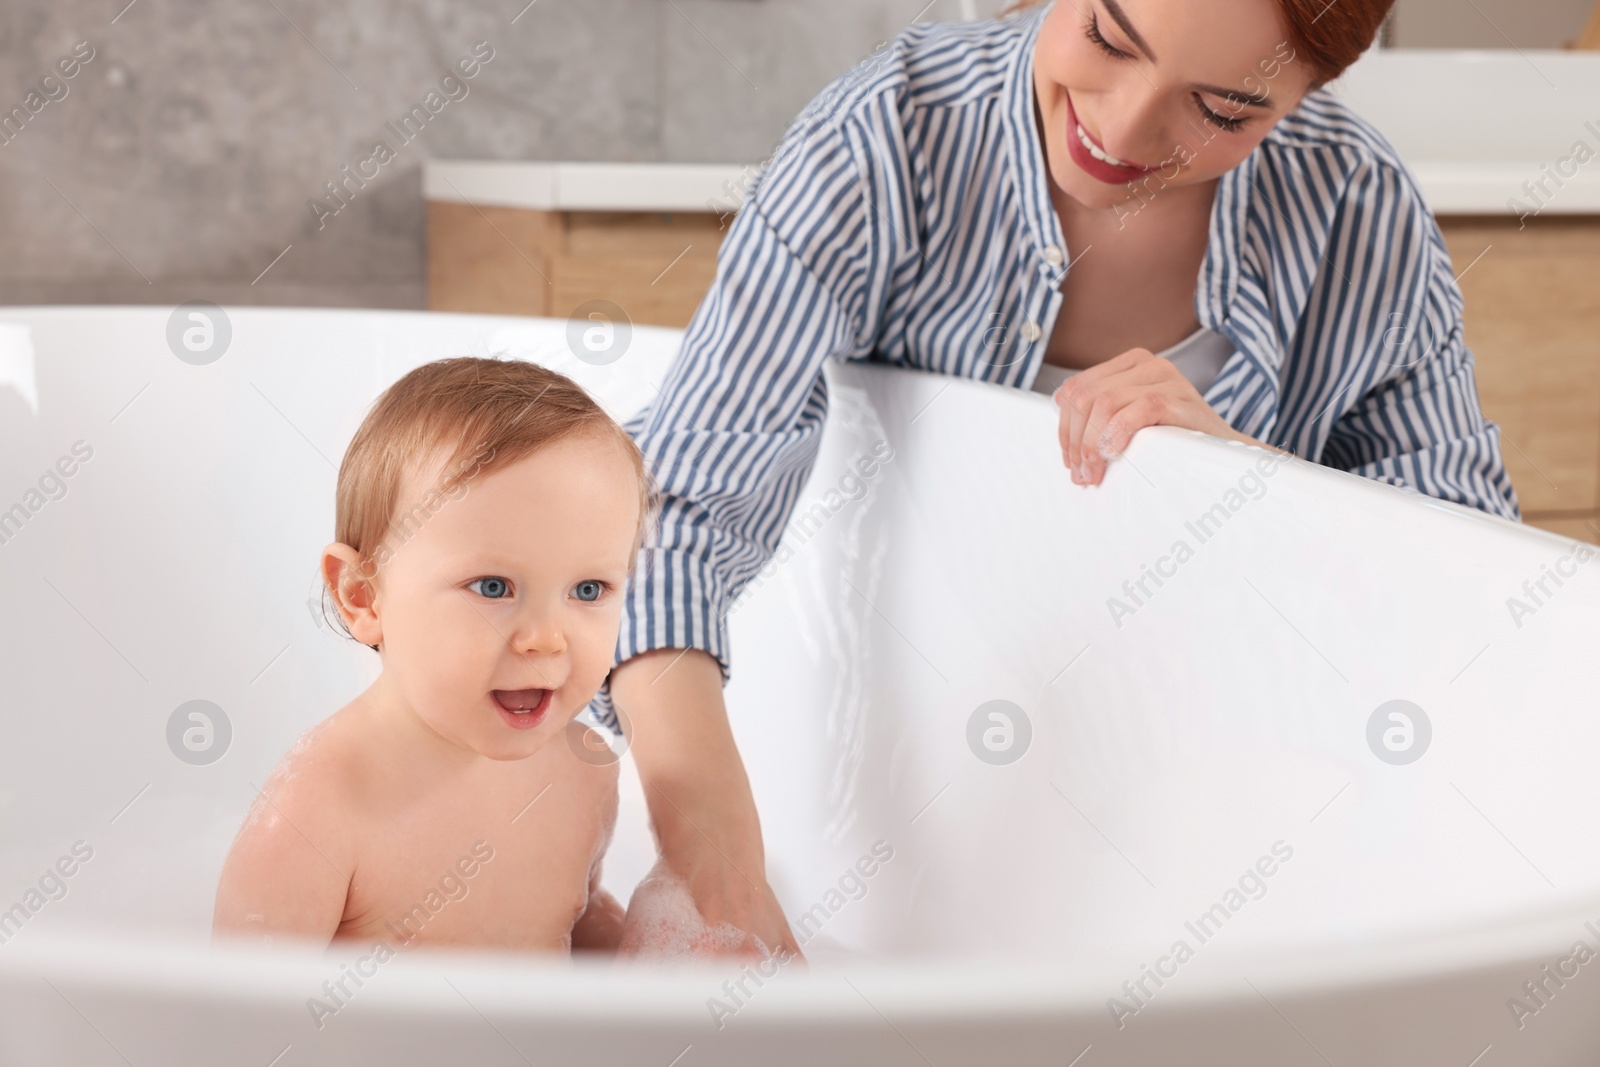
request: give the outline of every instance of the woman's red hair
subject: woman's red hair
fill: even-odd
[[[1313,73],[1312,89],[1336,78],[1370,47],[1395,0],[1275,0],[1288,41],[1298,59],[1306,63]],[[1019,0],[1001,14],[1006,15],[1037,5],[1044,0]]]

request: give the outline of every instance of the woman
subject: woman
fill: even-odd
[[[659,398],[628,425],[662,481],[662,535],[625,607],[617,663],[598,708],[624,707],[664,860],[687,880],[704,915],[797,950],[765,878],[759,824],[721,700],[729,662],[723,610],[773,554],[815,457],[828,399],[821,368],[828,359],[872,359],[1051,393],[1057,398],[1063,459],[1079,483],[1095,486],[1138,428],[1169,424],[1260,445],[1513,519],[1521,518],[1492,424],[1479,410],[1471,354],[1462,344],[1461,299],[1439,231],[1410,176],[1383,138],[1321,88],[1369,47],[1393,0],[1060,0],[981,22],[917,26],[831,85],[791,127],[730,228],[715,277]]]

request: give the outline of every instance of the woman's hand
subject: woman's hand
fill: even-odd
[[[742,864],[736,870],[730,858],[708,847],[681,847],[675,860],[688,869],[683,876],[689,893],[707,925],[707,934],[694,943],[695,952],[706,955],[737,955],[758,961],[775,952],[785,959],[803,958],[790,927],[773,892],[762,877],[755,876],[761,865]],[[727,935],[736,929],[743,935],[735,939]],[[754,868],[748,876],[746,868]]]
[[[1066,379],[1052,396],[1060,411],[1059,437],[1064,461],[1077,485],[1099,485],[1110,457],[1122,454],[1138,429],[1155,425],[1177,426],[1268,448],[1257,440],[1233,429],[1204,399],[1173,363],[1143,348],[1135,348]]]
[[[786,943],[773,950],[763,940],[725,920],[708,921],[701,912],[688,884],[662,859],[637,886],[629,902],[618,949],[618,955],[672,961],[686,958],[727,955],[742,956],[754,961],[776,957],[781,964],[799,958]]]

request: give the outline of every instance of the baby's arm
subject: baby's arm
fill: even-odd
[[[229,853],[220,878],[214,909],[213,936],[247,937],[267,942],[290,938],[314,939],[323,944],[330,942],[343,918],[349,886],[352,856],[333,806],[320,791],[301,780],[279,790],[269,780],[268,791],[259,794]]]
[[[582,765],[579,772],[588,789],[594,790],[598,796],[600,818],[598,838],[589,874],[587,904],[572,928],[571,946],[574,951],[591,951],[614,953],[620,943],[625,911],[621,904],[600,885],[602,861],[613,837],[618,809],[618,782],[620,771],[616,762],[598,766]],[[580,731],[579,747],[586,746],[588,729],[575,721],[568,728]]]

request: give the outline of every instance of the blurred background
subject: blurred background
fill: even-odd
[[[14,109],[80,40],[95,52],[60,98],[4,128],[0,159],[0,303],[175,303],[192,299],[244,304],[425,307],[427,259],[423,167],[427,160],[580,161],[757,164],[768,156],[791,119],[830,81],[911,23],[992,15],[1006,6],[995,0],[540,0],[353,0],[341,3],[286,0],[7,0],[0,30],[0,109]],[[1400,0],[1386,37],[1396,47],[1555,49],[1582,32],[1592,0]],[[370,155],[375,141],[482,40],[494,56],[409,144],[389,136],[397,156],[320,227],[307,201],[327,194],[323,184]]]

